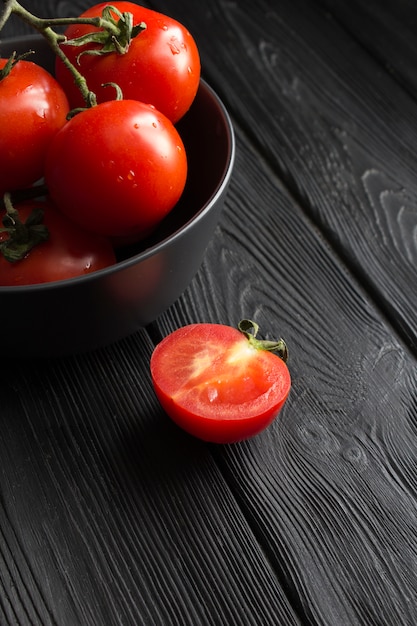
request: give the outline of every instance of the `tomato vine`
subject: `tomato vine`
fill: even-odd
[[[77,46],[81,46],[87,43],[101,43],[101,49],[93,54],[104,54],[115,51],[122,55],[128,51],[131,40],[142,32],[146,27],[144,21],[137,25],[133,25],[133,15],[129,12],[121,13],[117,8],[110,6],[104,8],[101,16],[91,17],[40,18],[29,11],[16,0],[2,0],[4,5],[0,17],[0,31],[13,13],[43,36],[54,53],[71,73],[76,84],[82,95],[87,107],[93,106],[97,103],[95,93],[89,90],[85,77],[69,59],[60,46],[61,43]],[[58,27],[67,27],[75,24],[86,24],[102,30],[81,38],[68,41],[65,35],[53,30]],[[111,15],[116,14],[116,18]]]

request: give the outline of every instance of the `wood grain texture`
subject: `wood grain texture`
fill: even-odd
[[[417,372],[415,358],[415,230],[414,131],[415,104],[382,65],[319,5],[308,0],[246,2],[158,0],[151,5],[187,23],[199,43],[205,75],[222,96],[234,120],[238,144],[235,172],[223,215],[200,270],[187,291],[151,328],[97,353],[54,361],[15,363],[0,379],[0,624],[79,626],[125,625],[384,626],[414,626],[417,622]],[[147,364],[155,341],[174,328],[196,320],[236,324],[241,317],[253,317],[270,339],[282,335],[289,344],[293,389],[280,419],[256,439],[233,446],[209,446],[187,436],[167,421],[152,392]],[[78,13],[90,3],[37,0],[30,9],[42,15]]]
[[[394,3],[390,0],[372,0],[366,3],[356,0],[352,2],[344,0],[316,0],[318,4],[325,8],[331,18],[337,21],[374,56],[394,79],[415,98],[417,97],[417,79],[415,69],[417,65],[417,51],[415,45],[415,33],[417,25],[417,7],[413,0],[398,0]]]
[[[188,15],[187,24],[199,39],[204,69],[210,80],[220,91],[236,118],[245,128],[262,153],[338,252],[372,293],[413,350],[417,347],[415,315],[417,293],[408,287],[416,282],[416,209],[415,148],[417,144],[416,103],[362,47],[322,10],[307,0],[280,0],[278,5],[266,0],[258,3],[202,2],[200,11]],[[172,3],[163,0],[157,4],[164,10],[184,14],[185,0]],[[214,47],[210,34],[221,33]]]
[[[183,298],[159,321],[162,335],[185,320],[238,322],[230,316],[252,317],[273,337],[282,334],[290,347],[290,368],[293,380],[291,396],[280,418],[270,429],[250,442],[215,450],[216,457],[267,555],[304,624],[325,625],[414,624],[417,620],[417,608],[413,600],[417,584],[417,551],[416,404],[417,378],[415,361],[395,338],[355,280],[338,262],[324,241],[311,228],[303,213],[256,152],[251,151],[238,129],[238,164],[223,220],[209,248],[203,268]],[[248,230],[254,207],[263,204],[255,229]]]
[[[57,362],[20,364],[0,382],[2,402],[0,452],[3,470],[0,477],[0,526],[3,540],[0,555],[0,577],[5,594],[1,603],[4,624],[55,624],[59,626],[129,624],[203,624],[238,623],[245,614],[247,623],[256,626],[260,614],[265,624],[299,624],[253,534],[208,449],[174,428],[160,409],[149,384],[148,360],[152,346],[143,332],[129,341],[81,359],[71,358]]]

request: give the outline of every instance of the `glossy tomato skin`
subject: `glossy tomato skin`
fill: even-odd
[[[19,261],[11,263],[0,253],[0,286],[16,286],[37,284],[63,280],[80,276],[108,267],[116,262],[113,247],[107,239],[83,231],[57,210],[50,201],[40,202],[31,201],[16,205],[21,221],[25,221],[34,208],[38,207],[44,209],[44,217],[43,222],[49,230],[49,239],[32,248],[26,257]],[[3,232],[0,236],[0,242],[8,237]]]
[[[45,180],[51,197],[62,212],[85,229],[112,238],[136,237],[140,239],[148,235],[173,207],[183,192],[187,175],[187,159],[184,146],[176,129],[168,119],[149,105],[130,100],[115,100],[97,105],[76,115],[55,135],[48,152],[45,168]]]
[[[152,355],[150,366],[152,380],[156,394],[162,406],[174,422],[190,434],[207,441],[217,443],[232,443],[254,436],[271,424],[285,403],[291,387],[291,379],[286,363],[276,355],[250,346],[247,338],[235,328],[218,324],[193,324],[176,330],[157,345]]]
[[[51,139],[66,122],[69,106],[67,98],[61,86],[45,69],[30,61],[20,60],[0,83],[0,194],[29,186],[42,177],[45,157]],[[0,59],[0,70],[6,65],[8,59]]]
[[[131,41],[127,54],[110,53],[103,56],[82,55],[79,60],[78,68],[86,79],[89,89],[95,93],[99,103],[113,98],[112,90],[101,85],[111,82],[117,83],[121,89],[125,99],[134,99],[153,105],[175,123],[186,113],[195,97],[199,84],[201,67],[198,49],[192,36],[182,24],[167,16],[130,2],[119,1],[97,4],[83,13],[83,17],[100,16],[104,7],[111,5],[119,9],[121,13],[128,12],[132,13],[135,25],[142,22],[146,22],[146,29]],[[68,95],[71,106],[75,108],[84,104],[71,76],[61,61],[56,59],[56,76]],[[76,65],[78,55],[86,49],[94,49],[98,44],[90,44],[80,47],[73,47],[65,44],[61,47],[72,63]],[[65,32],[68,39],[74,39],[97,29],[91,26],[79,24],[69,26]]]

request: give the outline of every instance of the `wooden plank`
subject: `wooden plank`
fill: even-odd
[[[148,362],[153,345],[143,331],[128,341],[93,354],[56,361],[17,363],[0,379],[1,409],[0,455],[2,460],[0,522],[1,533],[0,566],[2,624],[55,624],[60,626],[118,624],[208,624],[245,623],[258,626],[260,617],[263,624],[299,624],[269,563],[265,557],[208,448],[177,431],[161,411],[151,390]]]
[[[409,130],[413,108],[405,99],[404,117],[384,137],[370,141],[363,110],[372,111],[375,103],[380,131],[394,109],[394,99],[379,101],[387,76],[367,74],[372,62],[353,42],[303,2],[283,2],[279,13],[269,5],[268,23],[257,18],[267,4],[201,2],[193,13],[179,0],[174,9],[193,25],[204,55],[206,71],[234,114],[239,137],[238,163],[225,215],[209,248],[202,269],[183,298],[162,318],[157,329],[161,336],[178,324],[201,319],[233,323],[250,312],[271,336],[282,333],[290,345],[294,388],[281,419],[256,440],[230,447],[205,446],[182,435],[164,419],[150,393],[146,361],[153,346],[144,335],[96,355],[29,369],[20,367],[2,382],[2,397],[8,398],[0,453],[10,471],[0,476],[5,511],[28,560],[19,570],[29,590],[35,566],[35,578],[42,581],[42,600],[60,624],[107,618],[160,620],[173,621],[183,614],[187,623],[249,623],[297,623],[276,581],[281,581],[293,606],[305,624],[415,624],[416,554],[416,364],[389,328],[355,278],[328,247],[303,211],[312,216],[360,277],[369,264],[375,291],[387,276],[388,252],[408,239],[397,236],[381,247],[389,230],[377,200],[386,196],[377,185],[373,204],[361,186],[363,172],[381,172],[395,189],[412,189],[410,160],[398,152],[402,123]],[[348,60],[359,73],[363,99],[359,103],[349,83]],[[392,261],[404,282],[404,247]],[[331,53],[344,72],[332,72],[326,57]],[[371,209],[382,225],[364,223]],[[106,592],[116,588],[120,596],[114,603]],[[410,319],[405,316],[405,336],[412,335]],[[284,178],[294,197],[283,189],[278,176]],[[411,154],[411,140],[401,144]],[[182,588],[177,572],[186,573]],[[381,265],[387,273],[375,279]],[[22,599],[21,622],[27,608]],[[333,215],[340,203],[343,215]],[[352,249],[360,253],[354,264]],[[116,453],[127,448],[127,458]]]
[[[363,290],[307,220],[302,210],[282,187],[278,178],[237,127],[238,144],[236,172],[223,219],[209,248],[201,271],[186,293],[159,322],[161,336],[187,321],[216,321],[235,324],[239,317],[253,317],[270,339],[281,334],[289,344],[293,389],[281,417],[265,432],[251,441],[227,447],[214,446],[214,454],[255,533],[304,624],[341,626],[358,624],[409,625],[417,622],[417,607],[413,599],[417,588],[417,487],[416,404],[417,378],[415,361],[392,333]]]
[[[416,206],[415,147],[417,143],[416,104],[363,48],[321,10],[307,0],[280,0],[279,6],[269,0],[239,3],[202,0],[200,10],[187,13],[185,0],[175,3],[175,17],[183,17],[199,43],[205,73],[209,81],[218,89],[236,118],[244,127],[261,152],[341,256],[358,276],[411,347],[417,349],[417,328],[416,323],[417,291],[409,289],[416,281]],[[169,1],[159,0],[156,6],[164,11],[174,10]]]
[[[417,52],[415,44],[415,35],[417,24],[417,6],[413,0],[371,0],[365,3],[360,0],[348,1],[344,0],[315,0],[327,10],[330,17],[338,21],[347,29],[352,37],[356,38],[413,97],[417,98],[417,78],[415,69],[417,65]]]
[[[195,624],[242,623],[253,624],[300,623],[209,451],[173,428],[162,413],[151,391],[147,365],[152,345],[144,332],[132,340],[94,354],[60,361],[17,363],[0,379],[2,401],[0,451],[2,460],[0,522],[2,537],[0,579],[3,593],[0,609],[2,624],[34,623],[67,625],[116,623]],[[55,2],[37,3],[30,8],[40,15],[55,15]],[[15,34],[29,31],[20,26],[7,32]],[[59,14],[64,14],[64,3],[59,4]]]

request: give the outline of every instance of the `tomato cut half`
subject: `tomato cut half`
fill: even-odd
[[[284,359],[268,350],[258,348],[261,341],[251,341],[249,336],[239,330],[226,325],[202,323],[189,325],[178,329],[163,339],[156,347],[151,358],[151,376],[156,394],[163,408],[175,423],[189,433],[201,439],[216,443],[230,443],[252,437],[267,427],[275,418],[287,399],[291,385],[290,373]]]

